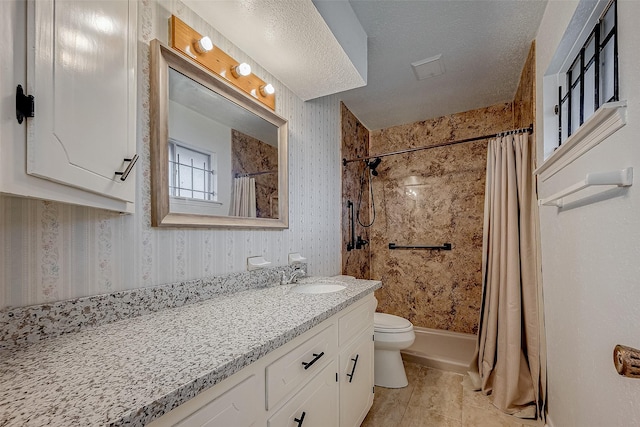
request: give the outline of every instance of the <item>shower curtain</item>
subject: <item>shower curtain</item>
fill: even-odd
[[[544,395],[546,383],[546,364],[544,360],[540,262],[537,202],[534,175],[534,155],[528,134],[510,134],[489,141],[487,162],[483,246],[483,293],[479,331],[477,368],[482,391],[489,395],[494,406],[509,414],[522,418],[544,417]]]
[[[234,216],[249,217],[256,217],[256,192],[255,179],[244,176],[234,178],[233,198],[231,206],[231,210],[230,214]]]

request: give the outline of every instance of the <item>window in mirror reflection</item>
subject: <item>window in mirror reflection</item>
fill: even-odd
[[[267,218],[278,218],[278,127],[257,115],[230,101],[201,84],[170,68],[169,73],[169,115],[168,119],[169,145],[170,204],[172,212],[204,214],[210,215]],[[189,198],[188,203],[176,199]]]
[[[198,150],[181,144],[174,140],[170,139],[169,144],[169,179],[170,195],[173,197],[180,197],[210,201],[217,201],[217,182],[215,172],[216,168],[215,153]]]

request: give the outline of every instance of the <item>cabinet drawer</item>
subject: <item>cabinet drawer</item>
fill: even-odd
[[[338,426],[338,384],[335,377],[338,362],[334,359],[331,363],[327,365],[312,381],[291,399],[268,420],[267,427],[277,427],[302,425],[306,427],[327,427]]]
[[[267,409],[270,409],[285,396],[307,382],[328,363],[337,357],[337,343],[335,326],[331,325],[326,328],[290,351],[266,367],[266,401]]]
[[[343,316],[339,318],[338,325],[339,346],[342,346],[364,329],[373,325],[373,317],[377,302],[373,297],[369,298],[362,304]]]
[[[156,421],[153,426],[195,427],[199,426],[216,427],[248,427],[255,426],[262,413],[261,405],[262,397],[261,379],[254,374],[199,408],[194,410],[190,409],[192,402],[188,402]]]

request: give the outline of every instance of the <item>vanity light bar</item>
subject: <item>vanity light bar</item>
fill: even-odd
[[[198,63],[271,109],[275,111],[275,90],[272,85],[265,82],[251,73],[251,66],[246,63],[240,63],[213,44],[209,37],[201,35],[177,17],[172,15],[169,22],[170,26],[170,46]]]

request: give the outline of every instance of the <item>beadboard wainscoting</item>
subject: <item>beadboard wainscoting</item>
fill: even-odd
[[[6,196],[0,196],[0,232],[3,254],[0,258],[0,308],[22,306],[182,281],[245,270],[247,256],[263,256],[276,265],[286,265],[288,252],[301,252],[309,261],[309,275],[332,275],[340,273],[340,196],[341,192],[340,139],[340,107],[337,95],[304,102],[179,1],[145,0],[138,3],[138,88],[137,149],[140,156],[136,169],[138,183],[135,215],[120,215],[96,209]],[[149,42],[155,38],[168,43],[167,20],[173,13],[199,32],[210,36],[214,43],[233,57],[249,63],[255,74],[274,85],[277,95],[276,112],[289,121],[289,228],[285,230],[232,230],[194,229],[158,230],[150,226],[150,208]]]

